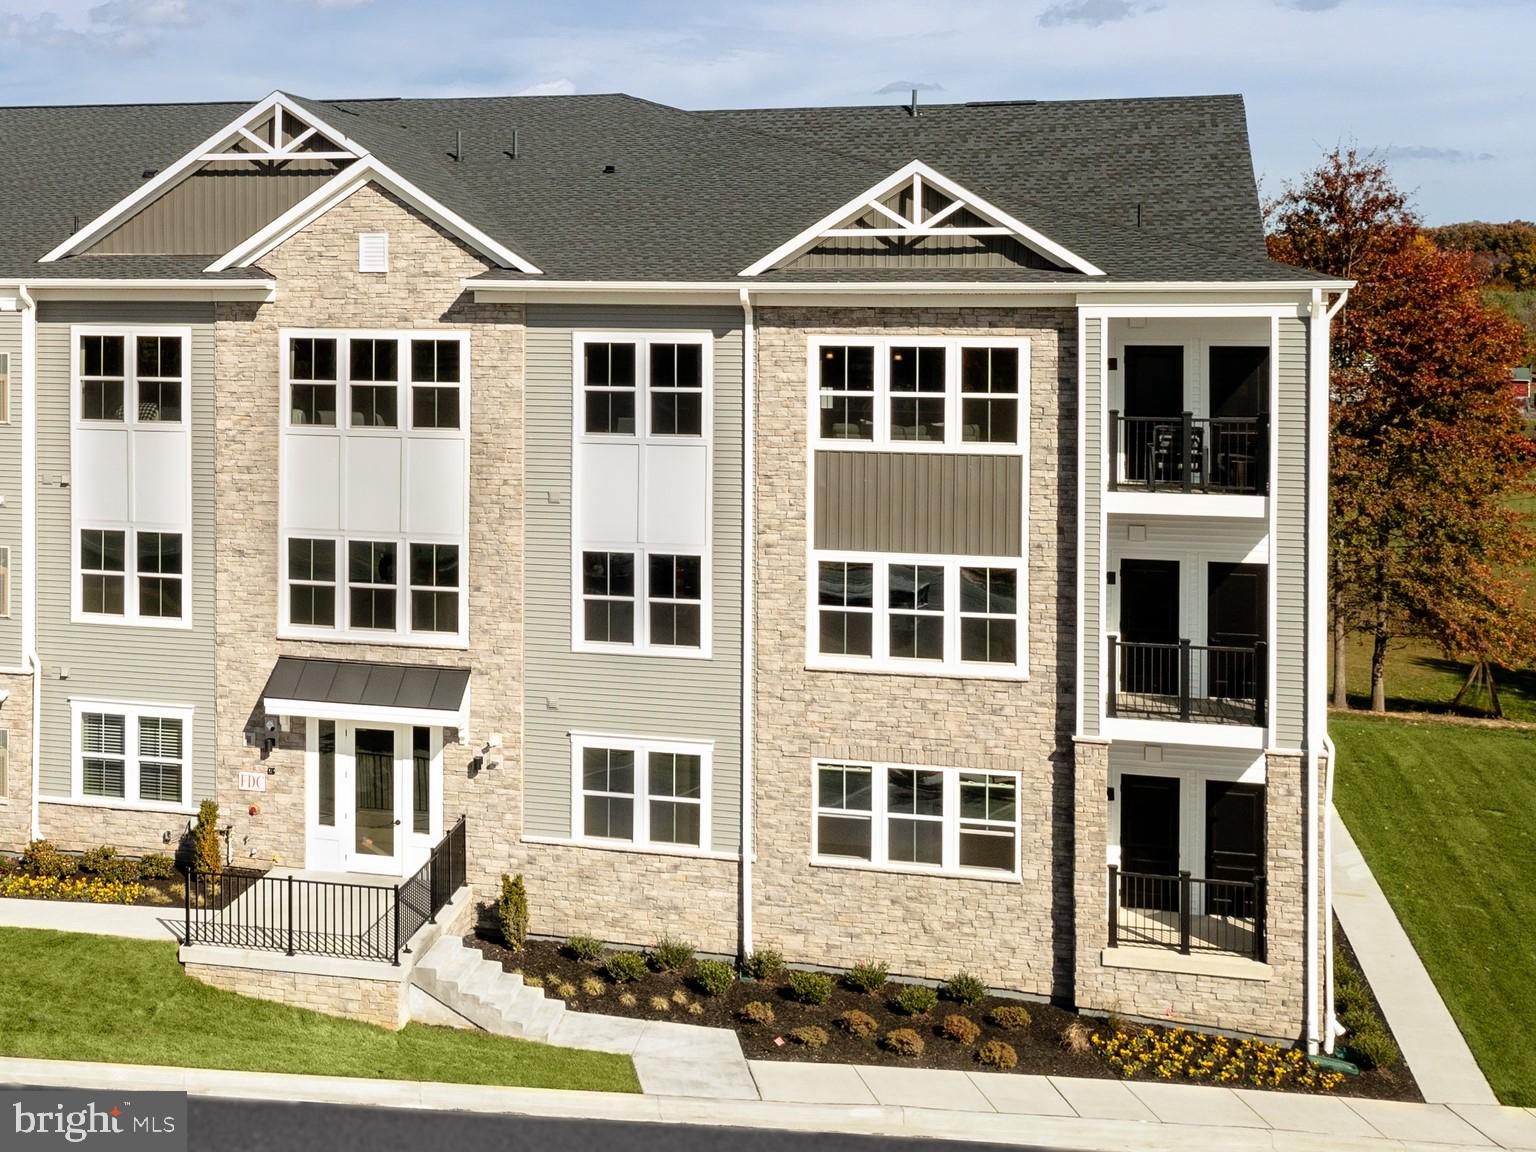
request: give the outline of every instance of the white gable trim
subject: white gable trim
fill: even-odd
[[[209,266],[209,273],[235,267],[248,267],[318,219],[370,182],[380,184],[406,203],[464,241],[498,266],[516,269],[530,275],[542,275],[538,268],[429,196],[374,156],[368,155],[352,165]]]
[[[859,236],[1010,235],[1037,251],[1090,276],[1105,276],[1102,270],[945,177],[919,160],[914,160],[740,272],[739,276],[755,276],[807,251],[825,238]],[[905,220],[880,204],[879,200],[898,186],[911,181],[917,190],[915,220]],[[921,188],[926,182],[956,202],[924,222],[921,218]],[[962,207],[991,222],[989,227],[963,229],[933,226]],[[839,223],[858,213],[871,209],[891,220],[892,228],[838,228]]]
[[[168,191],[205,162],[224,159],[359,158],[367,156],[367,150],[292,101],[282,93],[276,91],[195,147],[132,194],[115,204],[41,258],[40,262],[49,263],[84,251],[152,200]],[[249,131],[248,125],[262,121],[269,112],[279,116],[287,113],[320,132],[344,150],[339,152],[285,154],[285,149],[270,149]],[[258,144],[262,150],[248,153],[230,153],[222,149],[237,138]]]

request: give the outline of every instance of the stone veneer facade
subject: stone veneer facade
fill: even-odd
[[[8,758],[6,787],[0,794],[0,846],[24,845],[30,837],[32,786],[31,756],[32,752],[32,701],[33,681],[29,675],[0,674],[0,686],[9,694],[0,706],[0,723],[8,732]]]
[[[1075,311],[1057,309],[764,309],[757,311],[757,457],[755,805],[753,903],[755,945],[781,950],[789,960],[837,966],[878,958],[903,975],[944,979],[963,967],[995,986],[1070,999],[1072,970],[1072,734],[1075,633],[1077,359]],[[879,336],[891,333],[1030,338],[1027,579],[1028,681],[816,672],[806,669],[807,541],[807,338],[813,335]],[[1022,877],[1014,881],[918,875],[811,864],[812,761],[820,757],[1019,771]]]

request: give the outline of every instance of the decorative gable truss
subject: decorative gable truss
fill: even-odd
[[[922,163],[916,159],[739,273],[752,277],[773,269],[826,267],[909,267],[913,268],[1022,266],[1071,270],[1093,276],[1104,275],[1100,269]]]
[[[211,272],[248,266],[368,183],[377,183],[450,232],[497,265],[537,275],[540,270],[411,183],[366,149],[281,92],[275,92],[193,149],[42,258],[43,263],[81,254],[221,254],[206,270]]]

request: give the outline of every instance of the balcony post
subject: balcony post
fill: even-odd
[[[1254,656],[1255,726],[1262,728],[1267,725],[1267,641],[1259,640],[1254,643]]]
[[[400,962],[399,957],[401,949],[401,916],[400,885],[396,883],[393,887],[393,947],[392,964],[398,967]]]
[[[294,914],[295,910],[294,887],[294,876],[290,873],[287,879],[286,891],[287,897],[287,931],[286,954],[291,957],[295,955],[294,932]]]
[[[1181,721],[1187,722],[1190,717],[1190,702],[1191,644],[1187,638],[1180,638],[1178,657],[1179,661],[1178,678],[1179,702],[1179,713]]]
[[[195,867],[189,867],[188,871],[184,877],[184,927],[183,942],[188,945],[193,943],[191,931],[191,887],[195,874]]]
[[[1193,416],[1191,412],[1186,411],[1181,414],[1181,448],[1182,488],[1186,493],[1192,491],[1193,485]]]
[[[1266,901],[1267,893],[1266,878],[1262,873],[1255,877],[1254,886],[1254,927],[1253,958],[1260,963],[1267,962],[1266,923]]]
[[[1255,478],[1255,490],[1257,494],[1267,495],[1269,491],[1270,423],[1269,414],[1263,413],[1258,418],[1258,442],[1256,446],[1255,455],[1258,474]]]
[[[1185,870],[1180,870],[1179,876],[1179,951],[1187,956],[1190,952],[1191,920],[1190,908],[1191,898],[1191,873]]]
[[[1108,947],[1118,947],[1119,871],[1115,864],[1108,864],[1108,909],[1109,913],[1108,928]]]
[[[1119,465],[1119,449],[1120,423],[1118,410],[1110,409],[1108,413],[1108,490],[1113,491],[1118,488]]]
[[[1107,636],[1108,644],[1108,689],[1106,705],[1106,715],[1111,718],[1117,717],[1117,709],[1118,658],[1119,657],[1117,636],[1112,633]]]

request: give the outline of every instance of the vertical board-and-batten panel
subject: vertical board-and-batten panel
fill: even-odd
[[[528,305],[526,354],[527,474],[524,833],[531,836],[571,836],[572,779],[569,733],[574,731],[713,742],[711,848],[735,852],[740,842],[742,575],[742,313],[733,308]],[[572,448],[575,332],[711,332],[713,336],[712,556],[711,597],[712,655],[710,659],[572,652]]]
[[[982,556],[1020,556],[1022,551],[1023,460],[1019,456],[937,453],[818,451],[815,455],[815,548],[826,550]]]
[[[1278,418],[1272,451],[1273,475],[1271,498],[1275,501],[1275,537],[1271,551],[1275,570],[1276,672],[1271,694],[1276,746],[1287,749],[1301,748],[1304,737],[1306,589],[1307,412],[1308,398],[1309,336],[1307,322],[1294,316],[1279,319]]]
[[[40,795],[69,796],[72,742],[69,700],[75,698],[176,705],[193,708],[192,755],[192,800],[215,796],[214,585],[214,334],[212,305],[160,303],[44,303],[39,306],[38,353],[38,605],[39,653],[43,663]],[[192,598],[191,629],[71,622],[71,488],[59,480],[71,477],[71,324],[190,326],[190,446],[192,462],[192,535],[186,591]]]
[[[1092,736],[1099,734],[1099,718],[1103,707],[1100,664],[1104,633],[1102,610],[1103,565],[1100,520],[1104,480],[1101,441],[1103,434],[1102,396],[1103,392],[1102,362],[1105,320],[1090,317],[1083,321],[1082,361],[1083,395],[1079,421],[1083,466],[1078,482],[1083,549],[1080,559],[1079,595],[1081,599],[1082,632],[1078,639],[1082,654],[1082,681],[1078,689],[1083,718],[1082,734]]]
[[[22,489],[21,460],[22,448],[21,345],[22,313],[18,312],[0,312],[0,366],[8,371],[9,403],[9,423],[0,423],[0,494],[5,502],[0,507],[0,548],[9,549],[10,571],[10,591],[9,616],[0,616],[0,667],[21,668],[24,657],[21,648],[21,625],[25,602],[25,590],[22,583]]]

